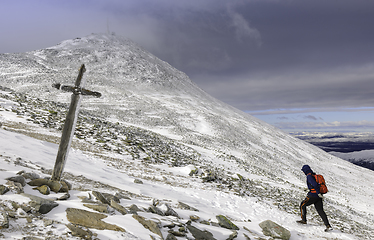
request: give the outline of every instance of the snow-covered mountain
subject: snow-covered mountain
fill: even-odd
[[[53,83],[74,84],[80,64],[85,64],[87,71],[84,75],[87,89],[102,92],[102,98],[83,97],[80,116],[73,148],[102,161],[111,169],[116,179],[106,179],[105,183],[127,191],[134,188],[116,184],[121,175],[126,179],[135,176],[147,182],[149,189],[140,189],[155,198],[160,197],[156,186],[171,183],[168,191],[171,204],[184,199],[191,204],[203,205],[208,209],[204,213],[206,218],[213,217],[209,212],[226,213],[243,227],[250,218],[252,224],[261,222],[265,216],[269,219],[282,224],[292,232],[292,239],[312,239],[327,238],[356,239],[352,234],[361,239],[373,239],[374,225],[373,189],[374,177],[371,171],[354,165],[331,155],[314,146],[293,137],[251,116],[213,98],[200,89],[183,73],[157,58],[129,40],[117,36],[93,34],[89,36],[65,41],[53,47],[25,53],[9,54],[0,54],[0,67],[1,105],[0,120],[4,128],[50,142],[57,143],[70,97],[69,93],[62,92],[52,87]],[[299,203],[304,198],[305,178],[300,169],[305,164],[309,164],[315,172],[323,174],[330,190],[325,199],[325,209],[336,232],[325,234],[320,221],[314,210],[310,211],[312,230],[296,225],[295,220],[299,219]],[[104,181],[102,175],[97,180],[89,167],[85,173],[84,167],[73,169],[68,159],[65,171],[86,176],[92,180]],[[43,155],[43,147],[39,155],[26,155],[21,158],[49,169],[53,166],[54,159],[41,161],[37,158]],[[4,156],[17,155],[17,149],[8,148],[4,150],[0,148]],[[214,202],[211,196],[204,196],[202,189],[209,189],[209,194],[215,194]],[[179,173],[181,168],[190,170],[188,174]],[[178,173],[181,177],[171,178],[172,173]],[[221,236],[217,233],[215,239],[227,239]],[[238,239],[246,239],[239,232]],[[189,197],[179,192],[190,193]]]
[[[374,170],[374,150],[364,150],[360,151],[352,152],[348,153],[334,152],[330,152],[330,154],[331,154],[342,159],[346,160],[359,166],[361,166],[369,169]]]

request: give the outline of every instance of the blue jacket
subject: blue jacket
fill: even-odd
[[[307,177],[307,185],[309,190],[308,195],[308,196],[313,197],[318,197],[319,191],[320,186],[319,185],[316,181],[313,175],[315,175],[315,174],[308,165],[304,165],[302,168],[303,173],[304,172]],[[313,191],[312,193],[312,190],[315,190],[315,192]]]

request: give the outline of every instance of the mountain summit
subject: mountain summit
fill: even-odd
[[[110,149],[119,141],[120,135],[113,135],[114,130],[128,127],[141,129],[150,136],[157,136],[159,143],[145,146],[143,137],[138,137],[136,143],[146,157],[141,157],[154,164],[168,164],[172,166],[194,165],[190,176],[200,176],[204,181],[217,184],[226,191],[233,189],[242,197],[251,196],[273,204],[298,219],[298,206],[304,195],[305,177],[301,170],[303,164],[308,164],[317,172],[324,175],[330,190],[326,207],[326,211],[334,225],[354,233],[354,229],[367,225],[363,231],[372,232],[374,208],[372,201],[366,200],[374,198],[372,191],[366,191],[368,186],[372,186],[374,179],[372,172],[330,155],[316,147],[295,138],[273,127],[208,95],[189,79],[187,75],[159,59],[136,44],[125,38],[113,35],[92,34],[88,36],[64,41],[55,46],[26,53],[0,54],[0,86],[11,88],[16,92],[48,102],[65,104],[70,102],[70,94],[52,88],[53,83],[73,85],[81,64],[85,64],[87,71],[84,75],[87,89],[103,93],[101,98],[83,97],[81,111],[87,120],[90,115],[100,119],[109,126],[106,134],[111,133],[111,138],[106,140],[106,149]],[[162,145],[168,147],[167,152],[179,151],[189,152],[190,161],[182,161],[177,157],[165,162],[165,154],[148,154]],[[360,218],[350,219],[346,217],[347,212]],[[103,142],[96,139],[96,144]]]

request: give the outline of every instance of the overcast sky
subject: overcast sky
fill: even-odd
[[[219,99],[287,131],[304,130],[356,130],[365,131],[374,129],[374,1],[370,0],[190,0],[63,0],[2,0],[0,7],[0,53],[29,51],[53,46],[62,41],[95,33],[112,32],[130,38],[158,57],[184,72],[206,92]]]

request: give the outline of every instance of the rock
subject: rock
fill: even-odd
[[[109,213],[108,205],[104,204],[106,205],[102,204],[98,205],[99,204],[83,204],[83,206],[87,207],[96,211],[103,213]]]
[[[15,191],[18,195],[19,194],[24,192],[22,184],[20,183],[9,180],[8,181],[6,184],[8,185],[8,187],[11,191]]]
[[[238,234],[237,231],[234,231],[229,237],[227,240],[234,240],[232,239],[237,238]]]
[[[205,220],[200,221],[201,224],[210,225],[210,222]]]
[[[28,179],[32,180],[40,178],[40,176],[38,174],[31,172],[32,173],[26,172],[22,173],[21,176],[22,176],[26,179]]]
[[[85,230],[84,229],[72,224],[67,224],[66,226],[71,230],[71,234],[74,236],[79,237],[85,239],[92,239],[93,234],[89,229]]]
[[[162,234],[159,227],[157,223],[151,220],[147,220],[143,217],[135,214],[131,216],[138,221],[140,223],[146,228],[150,230],[152,232],[158,235],[162,238],[163,238]]]
[[[8,215],[4,212],[1,212],[0,215],[0,229],[4,229],[9,228],[9,219]]]
[[[32,217],[28,216],[26,217],[27,223],[32,223]]]
[[[111,198],[110,206],[112,207],[123,215],[127,214],[128,213],[126,209],[127,208],[125,208],[121,205],[112,199]]]
[[[50,203],[44,203],[40,205],[38,212],[42,214],[46,214],[48,213],[54,208],[58,206],[58,204],[54,202]]]
[[[92,191],[92,194],[100,201],[104,204],[106,204],[110,205],[110,202],[102,195],[103,194],[97,191]]]
[[[61,180],[61,183],[63,183],[63,185],[66,185],[68,190],[71,190],[72,188],[72,184],[65,180]]]
[[[234,224],[226,217],[222,215],[217,215],[216,217],[220,226],[224,228],[236,230],[239,230],[239,228]]]
[[[60,201],[66,200],[70,198],[70,194],[68,193],[65,194],[57,199],[57,200],[61,200]]]
[[[132,214],[137,214],[137,212],[141,211],[143,210],[141,210],[134,204],[132,204],[129,208],[129,213]]]
[[[188,229],[195,239],[208,240],[215,240],[215,237],[214,239],[213,234],[208,231],[205,230],[203,231],[191,225],[187,225],[187,229]]]
[[[46,179],[42,179],[41,178],[32,180],[31,181],[27,183],[31,186],[38,186],[47,185],[53,192],[58,193],[62,187],[62,184],[58,181],[50,180]]]
[[[43,218],[43,223],[45,227],[52,225],[54,222],[54,220],[45,218]]]
[[[85,203],[93,203],[94,204],[98,202],[91,199],[91,195],[89,193],[89,197],[83,196],[78,196],[79,200],[80,198],[82,202]]]
[[[7,180],[19,183],[22,185],[23,188],[26,184],[25,178],[23,176],[17,175],[19,176],[10,177],[5,179]]]
[[[183,232],[170,230],[167,232],[175,236],[181,237],[185,237],[187,235]]]
[[[276,238],[287,240],[291,237],[291,235],[290,231],[286,229],[274,222],[270,220],[268,220],[261,222],[259,225],[262,229],[264,235]]]
[[[197,221],[201,218],[199,216],[195,215],[191,215],[190,218],[192,221]]]
[[[111,200],[112,200],[118,203],[120,203],[120,202],[119,198],[111,194],[107,193],[102,193],[102,196],[105,197],[105,198],[110,204]]]
[[[3,195],[9,191],[9,188],[3,185],[0,185],[0,195]]]
[[[166,240],[179,240],[171,233],[169,233],[166,238]]]
[[[139,184],[143,184],[143,183],[140,179],[136,179],[135,178],[134,183]]]
[[[16,212],[17,217],[22,218],[26,218],[28,216],[26,212],[21,208],[18,208]]]
[[[30,206],[27,204],[23,204],[19,207],[21,208],[27,213],[31,212],[32,209],[31,206]]]
[[[54,202],[55,201],[50,200],[35,196],[30,194],[23,193],[20,195],[27,197],[31,199],[30,206],[34,207],[36,211],[37,211],[40,213],[45,214],[49,212],[54,208],[58,206],[58,203]]]
[[[30,194],[25,193],[21,193],[20,195],[26,197],[31,198],[29,199],[37,204],[50,203],[54,203],[54,201],[49,199],[47,199],[40,197]]]
[[[47,185],[43,185],[35,188],[32,188],[38,190],[41,194],[45,195],[49,195],[50,193],[50,189]]]
[[[104,229],[116,231],[126,232],[124,229],[118,226],[101,221],[101,219],[108,217],[105,214],[92,212],[80,209],[72,208],[66,208],[66,213],[68,221],[72,223],[73,224],[75,224],[89,228],[94,228],[100,230],[106,230]]]
[[[122,193],[116,193],[115,196],[116,197],[119,199],[125,199],[130,200],[132,199],[128,196]]]
[[[149,212],[160,215],[161,216],[165,216],[164,212],[155,206],[150,206],[148,209]]]
[[[177,202],[179,203],[178,207],[185,210],[197,211],[198,212],[199,210],[186,204],[182,202]]]
[[[247,235],[244,233],[243,234],[246,240],[251,240],[251,238]]]
[[[173,216],[179,218],[179,216],[176,211],[175,211],[167,204],[165,204],[167,209],[165,212],[165,215],[168,216]]]
[[[71,185],[70,184],[70,188],[66,181],[62,180],[63,181],[60,181],[61,186],[62,185],[59,191],[60,192],[66,192],[66,193],[71,189]]]

